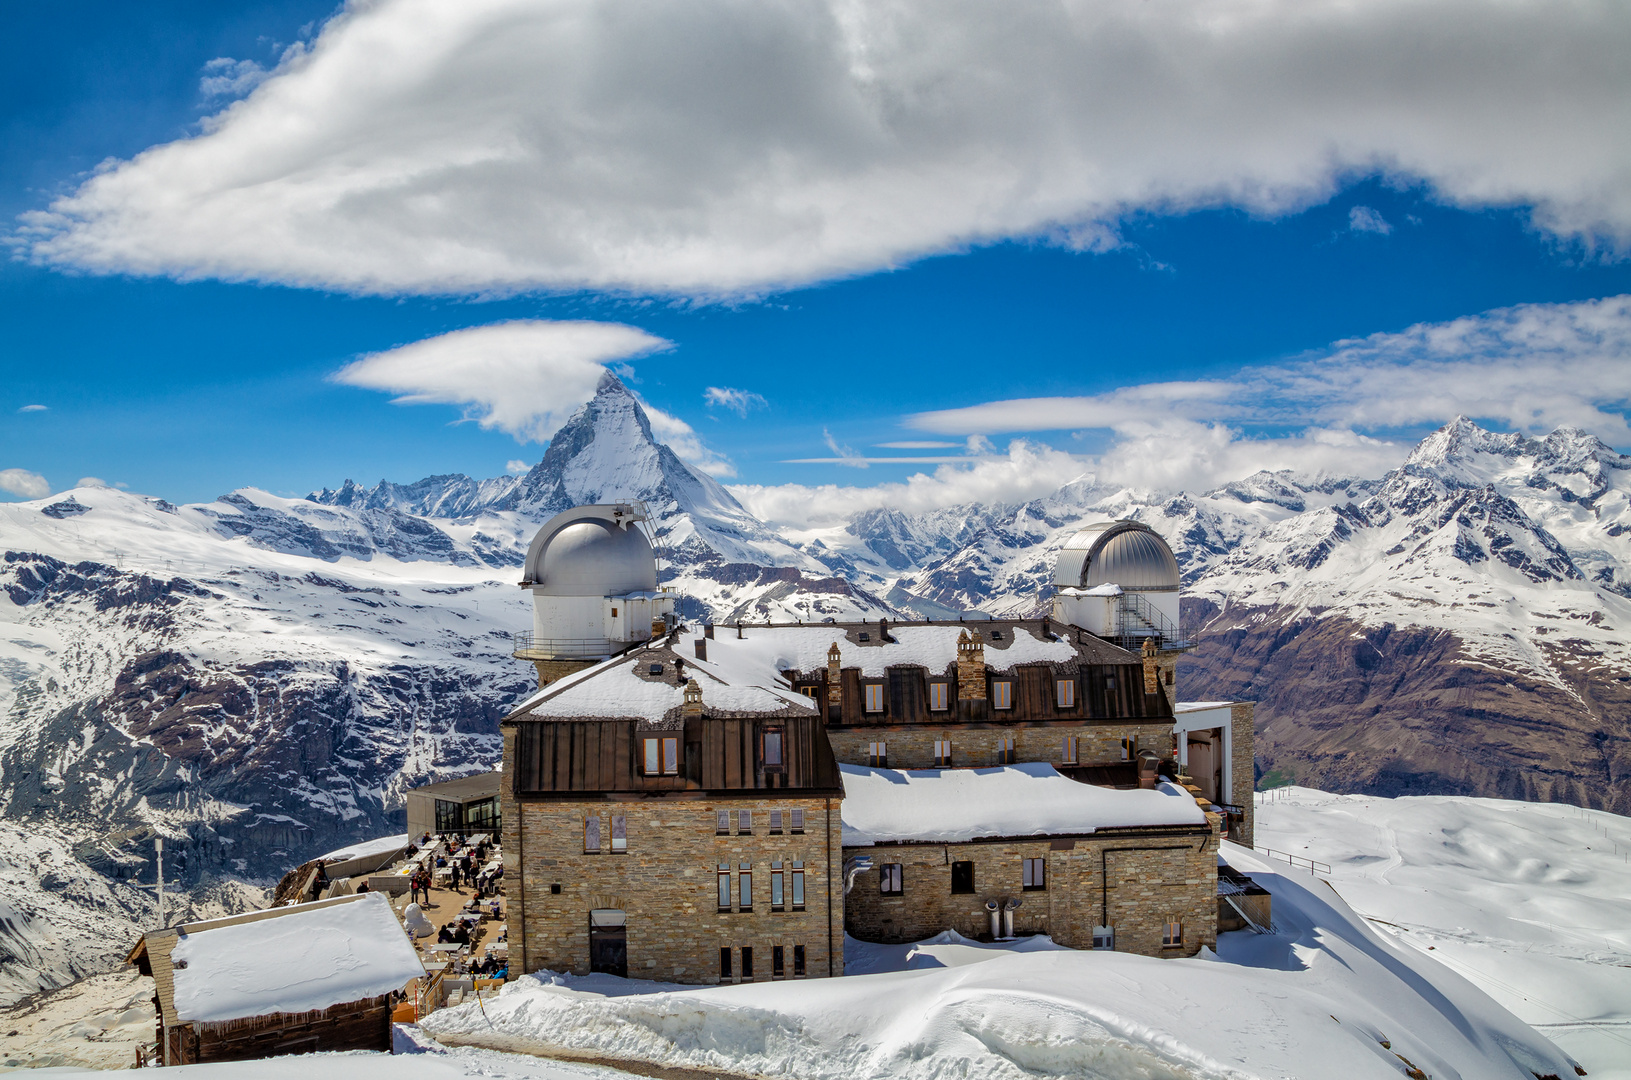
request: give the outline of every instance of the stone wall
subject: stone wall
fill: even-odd
[[[1254,846],[1254,802],[1255,777],[1254,764],[1255,742],[1254,736],[1255,702],[1233,702],[1231,706],[1231,784],[1235,803],[1244,808],[1244,819],[1232,832],[1232,839],[1248,847]]]
[[[584,974],[589,972],[589,912],[600,907],[625,911],[629,977],[688,983],[719,983],[721,947],[732,948],[734,979],[740,980],[740,949],[754,949],[755,981],[772,978],[772,946],[785,946],[785,973],[793,977],[793,945],[804,945],[807,977],[842,974],[843,888],[831,889],[838,872],[827,863],[840,860],[839,799],[663,799],[559,801],[516,800],[506,794],[504,825],[506,856],[518,865],[508,885],[512,975],[543,969]],[[717,901],[717,866],[730,864],[733,902],[737,899],[741,864],[752,865],[753,909],[720,911]],[[601,816],[602,854],[584,853],[584,823],[587,815]],[[627,852],[609,852],[609,817],[623,814],[627,823]],[[783,862],[785,911],[771,910],[771,861]],[[805,907],[792,910],[792,861],[805,864]],[[734,828],[737,810],[751,810],[753,833],[739,836]],[[716,836],[716,810],[732,812],[732,834]],[[805,832],[799,836],[787,831],[794,807],[805,810]],[[770,809],[784,812],[784,833],[768,835]]]
[[[1088,949],[1107,907],[1117,950],[1151,956],[1191,956],[1216,943],[1216,834],[1196,830],[1193,834],[1161,837],[1118,836],[940,845],[885,845],[846,852],[871,856],[874,868],[858,876],[846,902],[846,930],[860,940],[893,943],[921,940],[949,928],[971,937],[989,936],[988,900],[1021,899],[1013,921],[1017,934],[1045,933],[1070,948]],[[952,863],[965,860],[975,862],[975,893],[952,894]],[[1045,859],[1045,890],[1023,890],[1023,859]],[[880,894],[881,866],[887,863],[902,864],[902,894]],[[1183,941],[1178,947],[1162,946],[1164,923],[1170,918],[1183,922]],[[1102,870],[1108,859],[1109,883],[1105,891]],[[1146,847],[1169,850],[1112,850]]]
[[[840,764],[869,765],[869,744],[877,740],[886,742],[888,766],[900,769],[925,769],[935,767],[934,742],[948,738],[952,744],[952,767],[986,767],[999,764],[998,740],[1005,736],[1014,738],[1015,761],[1063,764],[1063,739],[1072,734],[1078,739],[1078,764],[1098,764],[1122,761],[1121,739],[1135,738],[1134,750],[1149,747],[1166,757],[1173,747],[1171,722],[1098,724],[1071,727],[1060,723],[1044,727],[998,728],[948,731],[929,728],[906,730],[878,730],[856,729],[829,732],[828,736],[837,760]]]

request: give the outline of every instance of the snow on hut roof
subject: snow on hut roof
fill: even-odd
[[[1171,825],[1204,826],[1206,816],[1186,790],[1166,783],[1153,790],[1124,790],[1092,786],[1069,779],[1045,762],[989,768],[928,770],[898,770],[841,765],[845,794],[842,804],[842,844],[847,847],[896,842],[958,842],[981,838],[1088,834],[1104,828]]]
[[[411,979],[424,976],[424,969],[384,895],[367,892],[346,903],[303,905],[285,909],[276,916],[182,932],[169,957],[174,970],[174,1011],[181,1022],[223,1021],[279,1013],[311,1012],[400,990]]]

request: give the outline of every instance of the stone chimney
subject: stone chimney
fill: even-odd
[[[983,637],[977,629],[971,636],[966,629],[960,632],[957,644],[958,700],[984,700],[987,696]]]
[[[707,658],[706,638],[694,639],[694,644],[695,656],[697,660],[706,662]]]
[[[828,651],[827,703],[830,712],[841,710],[842,700],[841,653],[838,643],[834,640]]]
[[[700,718],[703,714],[702,693],[700,686],[693,677],[685,684],[682,711],[682,716],[686,719]]]
[[[1153,639],[1145,638],[1142,650],[1142,660],[1144,676],[1144,692],[1147,696],[1159,693],[1159,660],[1158,651]]]

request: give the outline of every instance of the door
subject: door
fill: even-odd
[[[591,913],[590,928],[590,973],[604,973],[627,978],[627,954],[625,918],[623,911],[612,909],[597,909]]]

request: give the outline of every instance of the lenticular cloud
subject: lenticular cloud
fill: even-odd
[[[1226,204],[1274,215],[1323,199],[1349,175],[1379,172],[1426,181],[1453,203],[1528,206],[1544,229],[1621,246],[1631,237],[1631,142],[1607,135],[1631,127],[1631,9],[1619,3],[1455,0],[1241,0],[749,3],[735,0],[601,4],[582,0],[376,0],[351,5],[248,95],[205,123],[203,132],[112,165],[25,222],[13,241],[37,262],[86,270],[281,282],[369,293],[474,293],[585,289],[700,297],[740,295],[892,267],[926,254],[1022,235],[1089,247],[1113,242],[1118,216]]]

